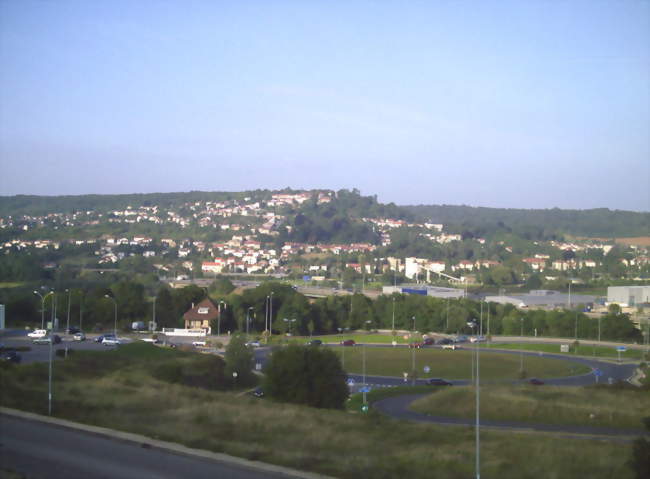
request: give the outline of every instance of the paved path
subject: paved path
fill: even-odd
[[[601,427],[541,424],[537,424],[508,421],[500,421],[480,420],[480,427],[485,427],[493,429],[525,431],[546,432],[567,436],[589,439],[604,439],[627,442],[635,439],[645,433],[641,430],[620,429]],[[423,423],[433,423],[441,425],[470,426],[475,426],[475,419],[465,419],[428,415],[416,412],[409,409],[410,404],[417,399],[425,396],[428,394],[408,394],[404,395],[388,398],[373,403],[373,408],[386,415],[397,419]]]
[[[182,478],[203,479],[222,478],[226,479],[301,478],[314,479],[326,477],[319,475],[186,447],[172,443],[150,439],[143,436],[100,428],[4,409],[0,415],[0,468],[20,473],[32,479],[47,478],[85,479],[89,478],[152,479]]]

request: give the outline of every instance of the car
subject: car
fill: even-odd
[[[423,343],[425,345],[433,345],[435,342],[433,338],[424,338]]]
[[[254,348],[261,347],[261,343],[259,341],[255,340],[256,341],[250,341],[246,343],[247,346],[254,347]]]
[[[46,337],[41,337],[33,340],[33,344],[40,345],[49,345],[51,341],[51,337],[49,336],[44,336]],[[53,340],[53,344],[57,344],[61,343],[61,339],[60,336],[56,334],[52,336]]]
[[[445,349],[454,350],[458,348],[457,345],[452,343],[453,344],[446,344],[442,345],[442,349]]]
[[[206,341],[193,341],[192,344],[195,347],[200,347],[198,346],[204,347],[207,345]]]
[[[468,337],[464,335],[459,335],[461,336],[457,336],[454,340],[454,342],[459,343],[467,342],[468,341]]]
[[[262,388],[260,387],[258,387],[254,389],[251,394],[256,397],[260,398],[264,397],[264,392]]]
[[[81,331],[80,328],[72,326],[68,328],[67,328],[65,332],[65,333],[69,335],[73,335]]]
[[[123,344],[123,340],[118,338],[114,336],[105,336],[102,341],[102,344],[107,346],[111,346]]]
[[[349,339],[348,340],[344,340],[339,343],[343,346],[353,346],[356,344],[355,340]]]
[[[532,385],[544,385],[544,382],[541,380],[536,378],[532,378],[527,382]]]
[[[161,342],[159,339],[155,338],[143,338],[140,340],[147,343],[156,344],[160,344]]]
[[[470,342],[472,343],[485,342],[486,340],[485,336],[475,336],[470,338]]]
[[[37,329],[27,334],[28,337],[33,338],[42,338],[46,336],[47,336],[47,330],[41,329]]]
[[[85,341],[86,339],[86,337],[84,333],[80,331],[73,335],[73,340],[76,341]]]
[[[94,340],[95,342],[102,343],[105,338],[114,338],[115,336],[115,335],[111,333],[106,333],[108,334],[97,336]]]
[[[4,361],[16,363],[20,363],[21,359],[21,357],[16,351],[12,349],[7,349],[9,350],[4,350],[0,355],[0,361]]]
[[[453,340],[449,338],[444,338],[439,341],[439,344],[444,345],[448,344],[452,344],[453,342]]]
[[[428,385],[435,386],[452,386],[453,384],[441,378],[431,378],[426,381],[427,386]]]
[[[424,343],[420,342],[411,342],[413,343],[409,343],[409,348],[416,348],[418,349],[423,347],[424,345]]]
[[[307,345],[314,346],[320,346],[322,343],[323,342],[319,339],[311,339],[307,344]]]

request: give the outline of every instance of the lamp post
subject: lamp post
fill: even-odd
[[[392,331],[395,331],[395,297],[393,294],[392,303],[393,303],[392,306],[393,306],[392,311]]]
[[[272,334],[272,325],[273,307],[273,296],[274,292],[272,290],[269,296],[269,333]]]
[[[224,310],[227,306],[227,304],[223,301],[219,301],[218,308],[218,317],[217,332],[217,336],[220,336],[220,326],[221,314],[222,308],[221,310],[221,305],[224,305]]]
[[[296,322],[296,320],[295,318],[291,319],[283,318],[283,321],[288,323],[289,327],[289,334],[292,335],[292,324]]]
[[[34,290],[33,293],[37,295],[41,298],[42,306],[41,312],[42,320],[41,325],[41,329],[45,329],[45,324],[44,320],[45,312],[44,306],[45,298],[51,294],[53,294],[53,291],[47,292],[44,296],[39,293],[38,291]]]
[[[114,335],[116,339],[117,337],[117,303],[115,299],[111,296],[107,294],[106,293],[105,298],[107,298],[114,302]]]
[[[255,314],[254,309],[254,307],[250,307],[247,309],[246,322],[246,334],[248,337],[249,331],[250,315],[250,311],[253,310],[253,315]]]
[[[476,381],[475,385],[476,393],[476,432],[475,436],[476,450],[475,456],[476,460],[476,478],[480,479],[480,371],[479,367],[480,363],[480,341],[475,349],[476,359]],[[467,325],[473,328],[477,328],[477,322],[475,318],[473,321],[467,323]]]
[[[52,395],[53,362],[53,353],[54,331],[56,311],[56,305],[55,301],[56,299],[56,295],[53,290],[52,292],[50,292],[54,294],[53,299],[52,318],[51,325],[49,334],[50,340],[49,358],[48,373],[48,416],[52,414]]]
[[[524,320],[523,316],[520,320],[521,329],[520,330],[520,372],[523,372],[523,328]]]
[[[415,354],[415,350],[417,349],[413,343],[412,346],[412,385],[415,386],[415,384],[416,378],[415,380],[416,373]],[[413,332],[414,330],[413,336],[414,336],[416,329],[415,330],[416,324],[416,317],[414,316],[412,317],[413,323]]]
[[[73,292],[69,289],[66,289],[66,292],[68,292],[67,311],[67,318],[66,333],[69,334],[70,328],[70,312],[71,292]]]

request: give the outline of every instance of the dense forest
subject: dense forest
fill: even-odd
[[[606,237],[645,236],[650,234],[650,213],[615,210],[604,208],[584,210],[544,209],[512,209],[443,205],[418,205],[402,207],[416,216],[437,223],[443,223],[448,230],[460,232],[467,236],[489,237],[499,233],[513,233],[529,240],[543,240],[552,239],[563,234],[591,237]]]

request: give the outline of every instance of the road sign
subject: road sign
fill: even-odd
[[[371,387],[367,386],[363,387],[358,390],[363,393],[369,393],[371,391]]]
[[[593,370],[593,374],[598,377],[602,377],[603,373],[600,369],[596,368]]]
[[[430,371],[430,367],[428,366],[424,366],[423,370],[425,373],[429,373]]]
[[[569,351],[569,345],[567,344],[561,344],[560,347],[561,352],[564,353],[568,353]]]
[[[369,405],[365,404],[361,407],[361,411],[365,413],[368,411],[368,406]]]
[[[392,346],[396,346],[397,344],[397,342],[393,340],[392,342]]]
[[[354,379],[350,378],[347,381],[347,385],[350,386],[354,386],[355,382]]]
[[[619,346],[615,349],[619,352],[625,352],[627,350],[626,346]]]

